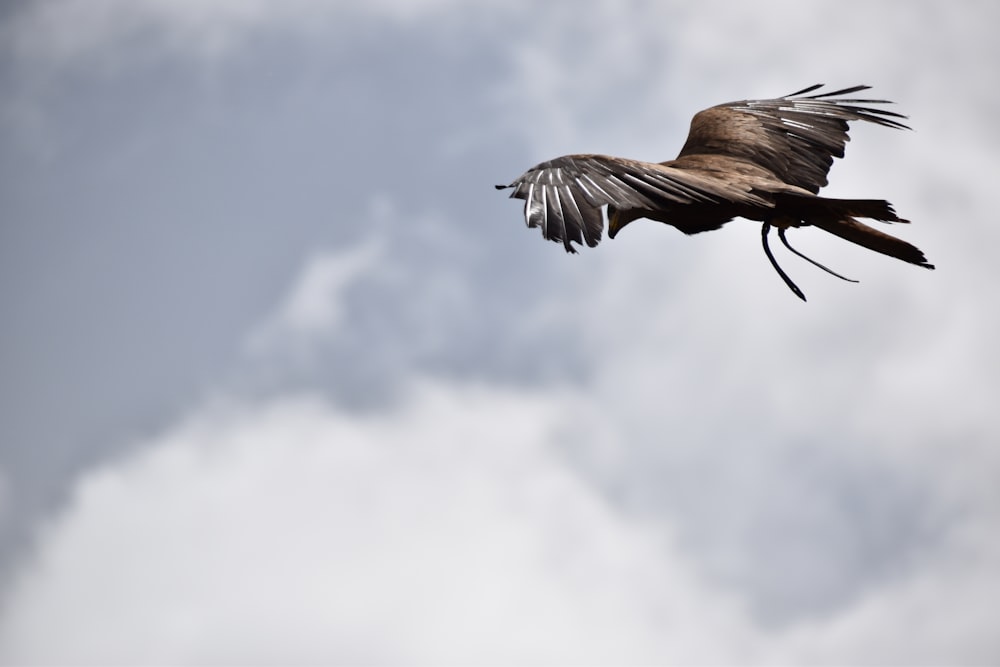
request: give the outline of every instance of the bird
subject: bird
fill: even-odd
[[[858,217],[888,223],[907,223],[888,201],[875,199],[839,199],[819,196],[818,191],[828,184],[828,174],[834,159],[843,157],[851,121],[864,121],[895,129],[907,129],[906,116],[881,107],[892,101],[848,97],[872,87],[863,84],[830,92],[819,92],[826,84],[816,84],[782,97],[724,103],[698,112],[692,119],[686,141],[676,159],[656,163],[598,154],[570,154],[537,164],[508,185],[496,185],[497,190],[513,189],[510,197],[524,200],[524,217],[528,227],[540,227],[544,239],[562,243],[567,252],[576,253],[576,245],[598,246],[607,216],[607,236],[613,239],[627,224],[642,218],[671,225],[687,235],[720,229],[726,223],[738,217],[762,223],[761,241],[767,259],[790,290],[805,302],[807,297],[776,262],[768,241],[772,227],[788,250],[827,272],[848,282],[857,282],[834,271],[794,249],[787,240],[786,229],[813,226],[865,248],[928,269],[934,269],[920,248],[859,221]]]

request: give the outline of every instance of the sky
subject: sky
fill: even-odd
[[[4,664],[670,664],[994,664],[1000,660],[1000,416],[1000,308],[992,195],[996,173],[1000,6],[987,2],[481,2],[381,0],[364,3],[244,0],[48,0],[5,4],[0,12],[0,599],[0,661]],[[785,288],[760,251],[758,226],[738,219],[716,232],[689,237],[658,223],[636,222],[613,240],[571,256],[524,225],[521,204],[492,189],[541,161],[569,153],[604,153],[659,162],[677,154],[694,112],[724,101],[780,96],[813,84],[866,85],[908,117],[912,132],[859,125],[824,194],[889,200],[913,224],[892,231],[922,249],[938,270],[924,271],[806,228],[788,234],[800,250],[861,283],[846,284],[775,248],[784,267],[810,298],[803,304]]]

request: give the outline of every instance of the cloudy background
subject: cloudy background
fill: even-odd
[[[988,2],[537,3],[382,0],[363,3],[163,0],[50,0],[4,4],[0,14],[0,658],[5,663],[627,662],[994,663],[1000,660],[1000,350],[996,219],[998,6]],[[663,225],[638,223],[596,249],[572,257],[523,226],[520,204],[491,189],[539,161],[569,152],[601,152],[660,161],[677,153],[693,112],[721,101],[785,94],[819,81],[840,87],[867,82],[909,116],[914,132],[855,126],[847,160],[834,166],[830,195],[888,198],[913,224],[897,232],[923,249],[939,270],[926,272],[805,229],[794,234],[798,247],[862,283],[843,283],[782,252],[778,257],[811,299],[804,305],[786,290],[760,251],[758,226],[737,220],[719,232],[688,238]]]

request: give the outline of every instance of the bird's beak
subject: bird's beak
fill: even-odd
[[[621,213],[618,210],[610,209],[608,211],[608,236],[610,239],[614,239],[616,235],[627,222],[622,219]]]

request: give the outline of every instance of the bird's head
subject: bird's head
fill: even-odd
[[[607,212],[608,220],[608,237],[613,239],[621,229],[637,217],[633,215],[628,211],[623,211],[609,207]]]

